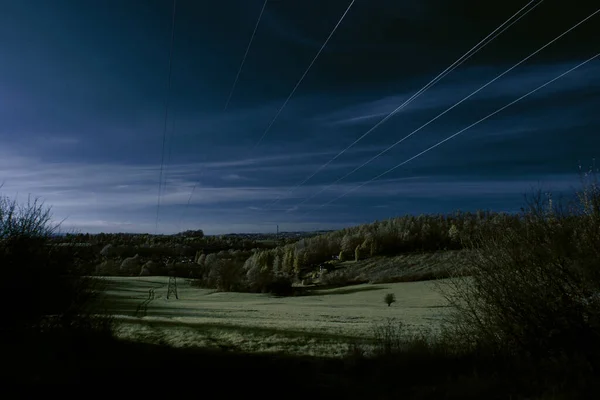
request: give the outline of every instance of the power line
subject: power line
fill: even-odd
[[[517,63],[494,78],[493,79],[447,109],[403,138],[399,140],[353,170],[306,199],[297,205],[299,205],[337,183],[359,170],[390,150],[411,136],[430,124],[482,90],[502,77],[543,50],[585,22],[591,18],[600,11],[599,9],[575,25]]]
[[[249,150],[248,154],[250,154],[258,147],[265,137],[281,113],[295,93],[298,88],[324,49],[339,27],[354,4],[356,0],[352,0],[347,8],[329,35],[297,83],[287,98],[254,146]],[[181,222],[189,206],[197,185],[197,182],[193,187],[184,210],[180,219]]]
[[[414,156],[367,181],[349,190],[336,198],[317,207],[320,208],[332,203],[354,191],[376,180],[402,166],[455,137],[467,130],[491,117],[541,89],[559,79],[578,68],[588,63],[596,58],[600,57],[600,53],[597,54],[567,71],[555,78],[543,84],[519,98],[488,115],[465,128],[446,138]],[[304,214],[305,216],[308,212]]]
[[[265,0],[262,7],[249,42],[246,49],[229,94],[224,108],[224,112],[226,111],[229,105],[234,92],[242,70],[248,55],[257,31],[263,16],[268,0]],[[177,225],[179,227],[189,207],[192,198],[197,186],[197,182],[192,188],[185,207],[180,217],[179,221]]]
[[[261,143],[277,119],[304,79],[322,52],[336,31],[343,21],[355,2],[355,0],[352,0],[351,2],[331,32],[303,74],[283,104],[269,124],[258,141],[257,142],[252,149],[253,151]]]
[[[523,7],[458,59],[412,96],[375,125],[370,129],[335,156],[320,167],[302,181],[286,192],[286,196],[290,194],[299,187],[306,183],[321,171],[372,132],[430,88],[461,65],[471,57],[482,49],[517,22],[542,3],[544,0],[540,1],[524,13],[518,18],[503,28],[503,26],[508,23],[536,0],[532,0]],[[328,188],[328,187],[318,192],[307,198],[296,206],[302,204]],[[276,200],[268,204],[267,208],[276,204],[283,198],[280,195]]]
[[[265,0],[260,13],[249,42],[244,55],[233,84],[228,97],[224,108],[224,112],[227,111],[228,106],[230,102],[240,75],[252,44],[258,28],[268,1],[269,0]]]
[[[158,226],[160,203],[162,184],[162,178],[164,165],[165,149],[165,144],[166,138],[168,117],[171,87],[172,65],[174,39],[175,29],[176,7],[176,0],[173,0],[172,25],[170,43],[170,50],[168,68],[168,82],[165,103],[164,125],[161,158],[158,193],[158,195],[155,228],[155,233],[158,233]]]
[[[268,2],[268,0],[265,0],[262,7],[249,42],[244,55],[228,97],[226,104],[224,108],[224,112],[227,111],[228,106],[230,102],[244,65],[255,36],[261,21],[265,9]],[[185,207],[180,217],[179,221],[177,225],[180,226],[183,219],[188,209],[195,191],[197,187],[198,183],[195,183],[191,191],[189,196]]]
[[[192,197],[196,189],[197,185],[197,183],[193,186],[187,201],[186,206],[183,211],[180,217],[179,221],[178,226],[180,226],[187,211],[191,202]]]
[[[175,116],[176,113],[173,110],[172,115],[172,122],[171,129],[169,135],[168,146],[167,157],[164,169],[163,175],[164,179],[163,180],[162,193],[165,194],[168,181],[168,167],[171,163],[172,155],[173,137],[174,137],[176,117]],[[172,110],[175,107],[171,107]]]

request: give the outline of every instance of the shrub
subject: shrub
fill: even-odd
[[[402,321],[398,321],[393,318],[387,318],[384,322],[373,324],[373,332],[375,340],[375,354],[381,356],[388,356],[399,352],[402,350],[405,337],[405,327]]]
[[[488,350],[495,354],[524,357],[534,360],[555,359],[578,359],[583,357],[592,365],[600,364],[600,271],[598,263],[600,259],[600,192],[596,183],[588,183],[579,195],[579,203],[568,209],[559,204],[553,204],[539,192],[530,198],[518,221],[481,234],[469,244],[472,249],[467,260],[470,277],[452,279],[450,287],[441,290],[456,311],[451,315],[448,326],[461,347]]]
[[[208,278],[210,286],[216,288],[221,291],[239,291],[242,289],[243,273],[243,266],[229,259],[221,259],[213,263],[210,270]]]
[[[266,288],[266,292],[271,293],[277,296],[290,296],[294,294],[294,289],[292,284],[292,280],[291,276],[283,274],[277,274],[272,281],[267,284]]]
[[[118,275],[120,272],[120,264],[113,260],[106,260],[101,263],[97,265],[95,270],[95,274],[98,275],[102,276],[103,275],[107,276],[114,275]]]
[[[396,302],[396,299],[394,294],[393,293],[389,293],[384,296],[384,302],[389,306],[387,307],[391,306],[392,303]]]
[[[122,273],[128,276],[132,276],[139,273],[141,265],[140,263],[139,256],[137,253],[134,257],[129,257],[123,260],[120,266],[120,269]]]
[[[2,269],[0,277],[0,301],[10,306],[5,307],[0,324],[0,331],[7,334],[11,332],[28,332],[45,330],[49,327],[57,328],[82,327],[97,324],[91,317],[93,301],[102,290],[104,282],[98,278],[88,277],[77,265],[74,251],[72,247],[54,245],[51,239],[58,230],[60,224],[52,225],[50,209],[45,207],[37,198],[22,205],[3,196],[0,199],[0,265]]]

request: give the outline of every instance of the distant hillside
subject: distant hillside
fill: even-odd
[[[254,240],[290,240],[292,239],[299,240],[303,238],[307,238],[316,236],[332,232],[335,232],[332,230],[320,230],[322,231],[298,232],[290,232],[268,233],[232,233],[220,235],[212,235],[227,238],[244,238]]]

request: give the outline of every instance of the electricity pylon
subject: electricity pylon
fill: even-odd
[[[170,295],[174,295],[176,299],[178,299],[177,286],[176,277],[173,273],[169,278],[167,294],[167,298],[168,300]]]

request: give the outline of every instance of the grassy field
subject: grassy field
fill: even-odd
[[[367,349],[374,336],[374,326],[392,318],[402,321],[409,330],[436,329],[448,308],[444,306],[444,300],[434,288],[434,282],[417,282],[386,284],[365,284],[332,289],[315,290],[304,296],[280,298],[265,294],[233,293],[218,292],[191,287],[187,280],[177,279],[179,299],[167,298],[168,277],[135,277],[131,278],[108,278],[109,286],[105,300],[107,309],[115,314],[119,323],[118,337],[147,343],[166,344],[175,347],[216,347],[226,350],[239,350],[247,352],[284,352],[289,354],[314,355],[338,357],[346,354],[349,344],[360,342]],[[394,293],[397,301],[389,307],[382,301],[386,293]],[[150,300],[149,290],[154,289],[154,298]]]
[[[347,278],[372,283],[386,283],[420,281],[447,277],[460,272],[459,266],[463,264],[467,251],[444,251],[420,253],[412,253],[388,257],[381,256],[373,257],[357,261],[348,261],[337,264],[340,269],[335,272],[344,274]]]

